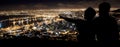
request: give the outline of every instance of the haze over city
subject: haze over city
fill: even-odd
[[[118,0],[0,0],[0,7],[1,5],[0,10],[8,10],[21,9],[53,9],[66,8],[86,8],[90,6],[96,8],[98,8],[98,4],[100,4],[102,2],[107,2],[111,3],[112,8],[120,8],[120,4],[119,6],[120,2],[119,4],[120,1]]]

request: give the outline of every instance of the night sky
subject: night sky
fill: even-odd
[[[0,7],[1,5],[0,10],[7,9],[27,9],[40,8],[85,8],[90,6],[93,7],[98,7],[98,5],[102,2],[107,2],[111,3],[112,7],[119,8],[120,8],[120,4],[119,6],[120,2],[119,4],[120,0],[0,0]]]
[[[73,2],[86,1],[97,1],[95,0],[0,0],[0,1],[2,4],[6,4],[19,3],[33,3],[40,2],[38,3],[45,2]]]

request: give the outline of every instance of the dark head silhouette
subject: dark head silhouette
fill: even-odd
[[[92,20],[96,14],[96,11],[92,8],[90,7],[86,9],[85,12],[84,18],[87,20]]]
[[[105,14],[109,14],[109,13],[111,6],[109,3],[105,2],[104,2],[100,4],[99,7],[99,13],[101,16],[104,15],[109,16]]]
[[[112,17],[112,15],[109,15],[109,13],[111,6],[109,3],[105,2],[104,2],[100,4],[99,7],[99,18],[98,16],[95,20],[94,18],[94,26],[95,24],[94,28],[96,31],[97,41],[101,43],[97,44],[101,47],[109,47],[107,46],[116,47],[117,45],[117,43],[116,43],[119,39],[119,34],[118,27],[117,23],[116,18]],[[112,45],[113,44],[115,45]],[[98,46],[97,45],[97,47],[98,47]]]

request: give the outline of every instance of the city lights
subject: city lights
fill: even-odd
[[[58,9],[51,9],[53,10],[49,9],[51,10],[28,10],[22,11],[24,10],[20,11],[15,12],[17,11],[5,11],[0,13],[2,15],[8,16],[12,15],[10,16],[25,15],[29,15],[27,16],[28,17],[24,16],[23,17],[17,16],[21,18],[17,18],[15,17],[3,20],[0,21],[2,22],[9,21],[9,23],[6,23],[10,25],[5,25],[4,29],[2,26],[1,31],[2,32],[4,33],[1,34],[0,35],[3,37],[1,38],[5,38],[7,37],[5,37],[3,36],[7,36],[3,34],[5,33],[9,33],[7,35],[12,35],[9,37],[6,38],[12,38],[14,37],[11,36],[16,36],[16,37],[21,36],[31,37],[29,38],[33,37],[37,37],[41,39],[42,36],[48,36],[52,38],[53,37],[64,37],[64,35],[74,35],[78,34],[75,32],[77,32],[74,25],[65,21],[65,20],[59,18],[59,14],[61,14],[61,12],[65,12],[65,14],[75,14],[72,12],[75,12],[80,10],[82,9],[62,9],[56,10]],[[72,33],[69,32],[73,31],[72,32]],[[33,16],[28,16],[31,15]],[[74,38],[76,38],[75,36]]]
[[[73,37],[74,38],[70,38],[68,39],[73,39],[77,37],[78,33],[75,27],[75,24],[71,23],[68,22],[64,20],[59,18],[59,15],[62,15],[66,17],[73,18],[79,18],[83,19],[84,11],[86,9],[46,9],[42,10],[21,10],[5,11],[0,12],[1,17],[3,15],[9,17],[13,17],[11,18],[5,19],[0,21],[1,23],[0,28],[1,26],[0,30],[2,33],[0,34],[1,38],[14,38],[11,36],[17,36],[15,37],[21,36],[25,36],[30,38],[35,37],[37,37],[41,39],[42,38],[46,36],[47,37],[49,36],[50,38],[59,37],[64,37],[66,35]],[[8,35],[12,35],[9,37],[4,37]],[[8,33],[7,34],[7,35],[4,34]],[[97,9],[96,10],[97,12]]]

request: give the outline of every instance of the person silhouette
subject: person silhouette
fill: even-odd
[[[100,4],[99,7],[99,17],[96,18],[94,24],[95,22],[95,28],[97,36],[97,41],[98,39],[99,45],[101,47],[108,47],[108,46],[115,47],[116,43],[113,43],[118,40],[119,40],[118,37],[119,39],[119,34],[118,29],[117,22],[115,18],[109,15],[110,7],[111,7],[109,3],[105,2],[104,2]],[[115,46],[113,46],[113,45],[114,45]]]
[[[68,18],[61,15],[60,15],[60,18],[63,18],[65,20],[69,22],[75,23],[76,28],[78,31],[79,35],[77,36],[78,42],[80,42],[80,46],[84,46],[84,47],[89,45],[89,46],[92,46],[92,44],[93,42],[90,42],[95,40],[95,35],[94,34],[92,26],[93,24],[92,25],[94,17],[96,15],[96,12],[93,8],[89,7],[85,10],[85,13],[84,13],[84,20],[81,19],[71,19],[71,18]],[[90,45],[91,44],[91,45]]]

